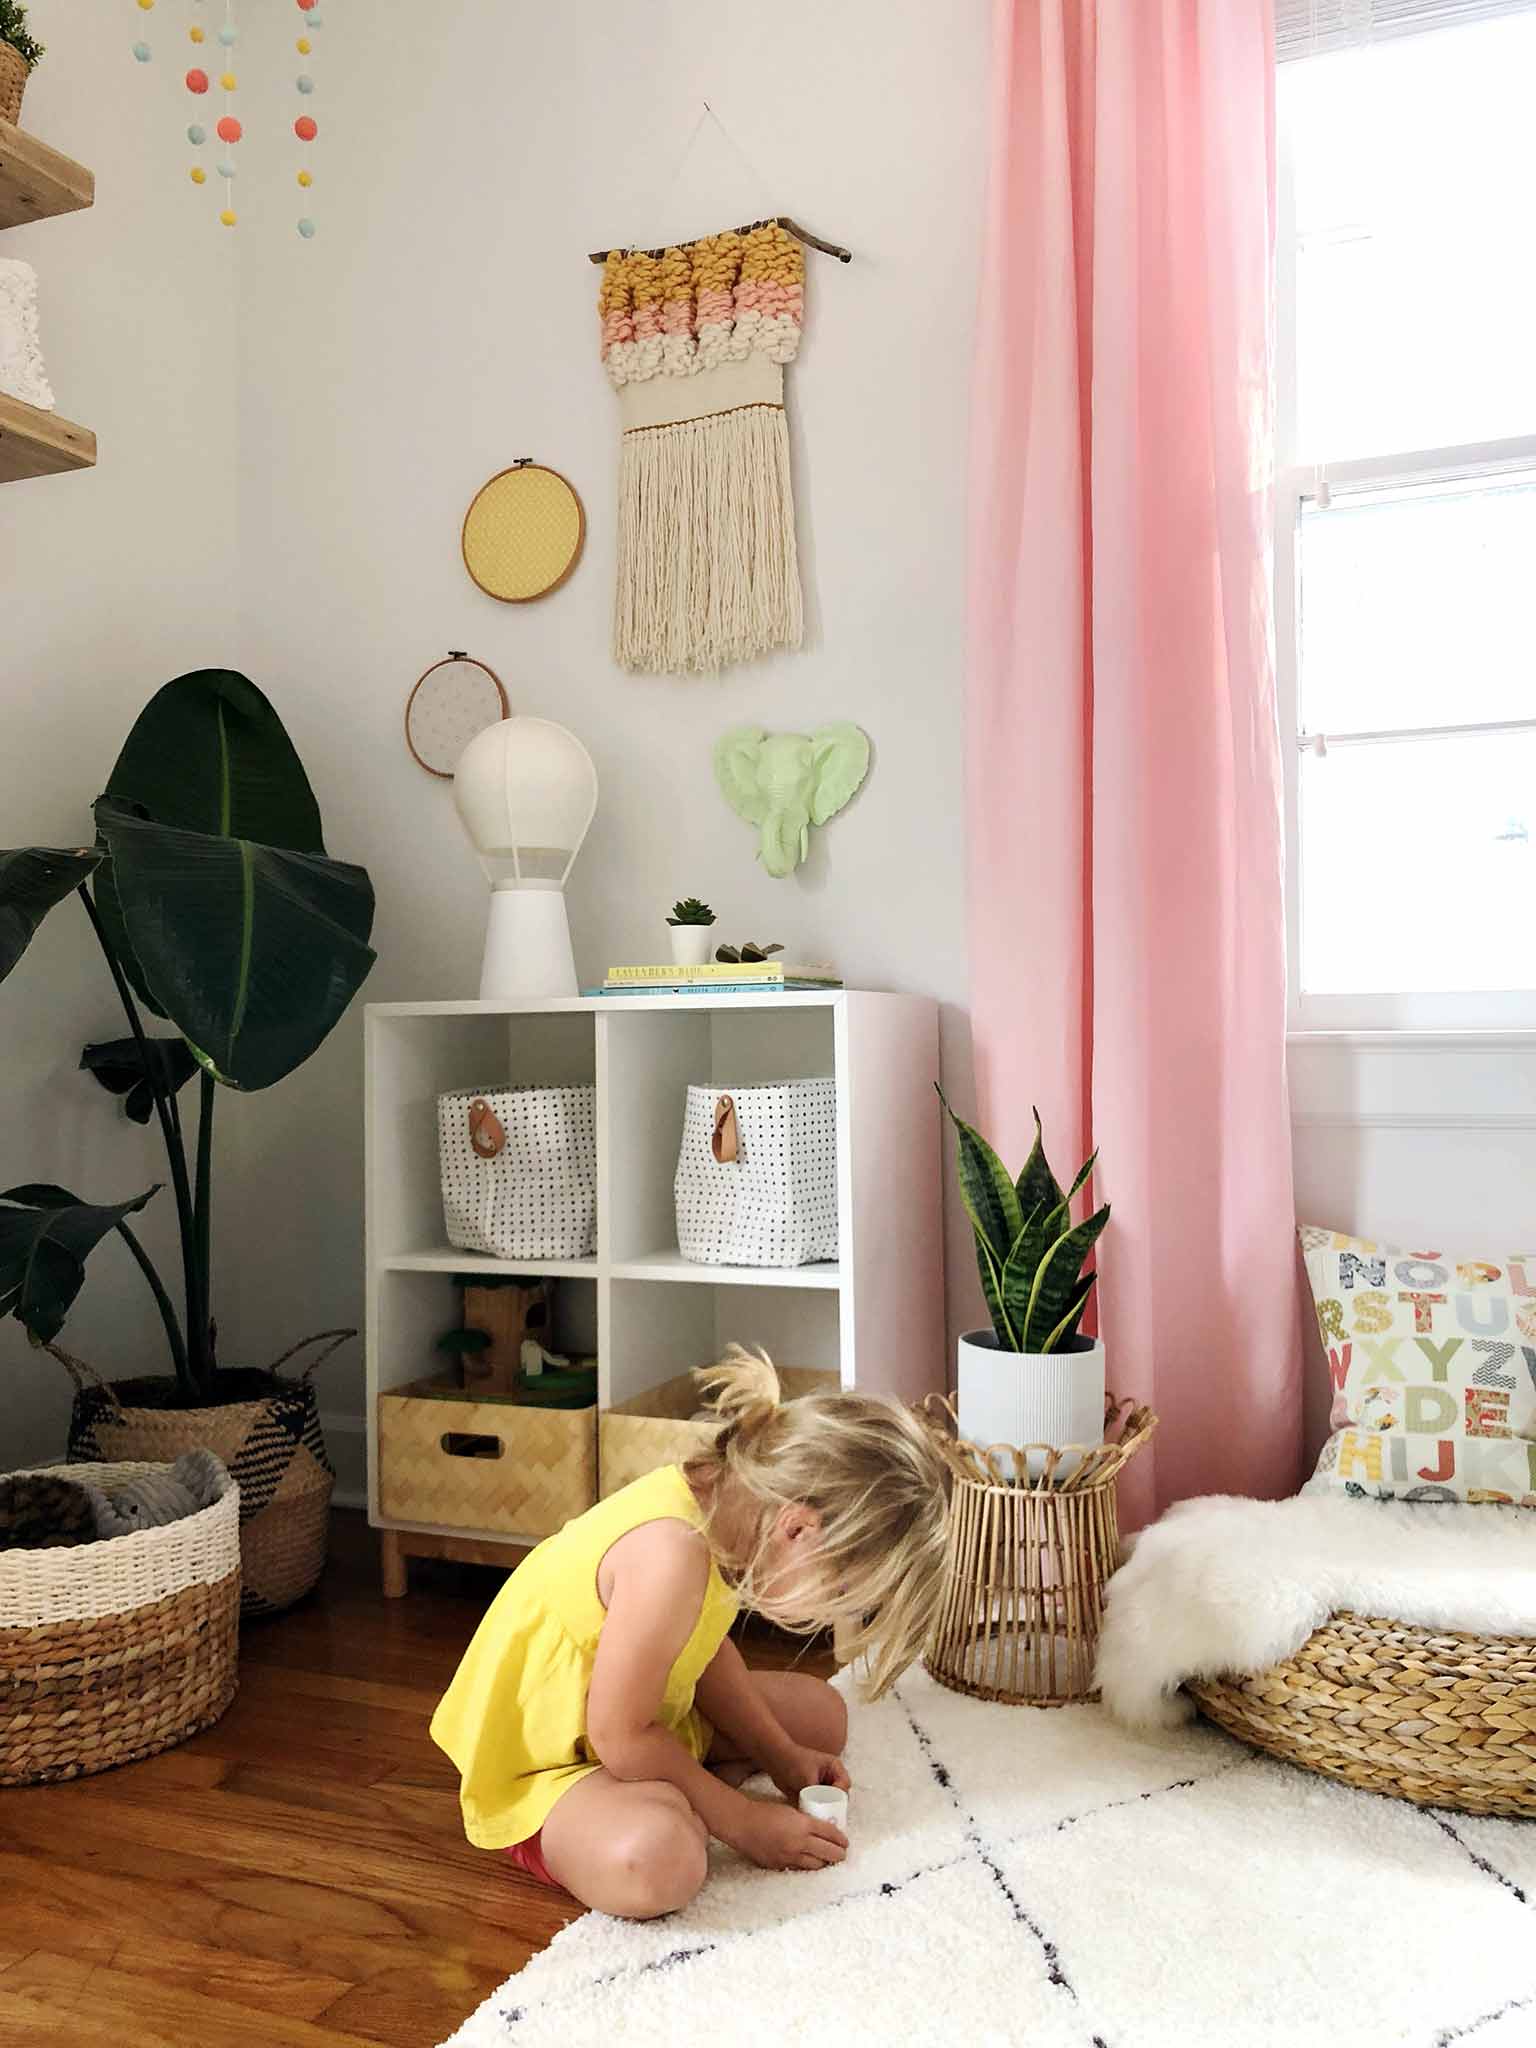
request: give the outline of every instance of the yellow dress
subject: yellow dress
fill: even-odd
[[[564,1791],[599,1765],[586,1738],[586,1703],[605,1610],[597,1594],[597,1571],[607,1550],[627,1532],[658,1519],[676,1519],[698,1528],[704,1519],[679,1465],[654,1471],[604,1500],[535,1548],[512,1573],[486,1613],[431,1723],[431,1735],[461,1772],[461,1811],[470,1843],[489,1850],[510,1847],[536,1833]],[[714,1731],[693,1704],[695,1688],[738,1612],[738,1603],[712,1559],[701,1609],[691,1635],[670,1671],[657,1718],[702,1762]]]

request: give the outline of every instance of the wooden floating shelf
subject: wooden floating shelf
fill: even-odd
[[[91,207],[94,197],[93,172],[9,122],[0,119],[0,229]]]
[[[98,456],[95,433],[54,413],[25,404],[0,392],[0,482],[33,478],[94,466]]]

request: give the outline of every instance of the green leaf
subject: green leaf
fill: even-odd
[[[147,1204],[158,1190],[155,1186],[129,1202],[107,1205],[88,1204],[56,1184],[27,1184],[0,1193],[0,1226],[0,1315],[14,1315],[40,1343],[57,1336],[84,1279],[84,1262],[101,1238]]]
[[[1063,1349],[1077,1333],[1078,1326],[1097,1277],[1096,1273],[1091,1272],[1081,1276],[1068,1309],[1054,1329],[1049,1332],[1039,1348],[1044,1354]]]
[[[1063,1193],[1045,1157],[1041,1120],[1037,1108],[1032,1110],[1035,1126],[1035,1137],[1031,1152],[1017,1180],[1017,1195],[1022,1213],[1027,1213],[1038,1205],[1048,1211],[1063,1203]]]
[[[974,1228],[991,1246],[1000,1269],[1023,1223],[1023,1213],[1011,1179],[997,1154],[975,1129],[956,1115],[940,1088],[937,1092],[957,1134],[958,1179],[963,1202]]]
[[[169,827],[140,818],[105,797],[94,806],[98,826],[109,846],[134,954],[151,997],[183,1034],[196,1057],[225,1084],[255,1090],[281,1080],[314,1051],[342,1015],[374,962],[368,940],[374,908],[372,885],[362,868],[244,838]]]
[[[1109,1220],[1110,1209],[1107,1204],[1087,1220],[1060,1235],[1046,1251],[1032,1283],[1023,1334],[1022,1350],[1038,1352],[1046,1348],[1044,1341],[1070,1312],[1075,1289],[1079,1286],[1082,1265]]]
[[[79,1063],[80,1070],[91,1072],[108,1093],[125,1097],[125,1114],[136,1123],[147,1125],[154,1113],[154,1093],[137,1040],[130,1037],[83,1047]],[[183,1038],[156,1037],[145,1041],[162,1092],[173,1096],[199,1069],[199,1063]]]
[[[100,863],[102,856],[98,849],[29,848],[0,851],[0,980],[4,979],[19,960],[48,911],[76,890]]]
[[[1099,1155],[1097,1147],[1079,1171],[1067,1195],[1068,1203],[1084,1187],[1096,1166]]]
[[[163,686],[141,711],[108,778],[104,794],[161,825],[204,834],[243,838],[271,847],[324,856],[319,810],[305,771],[276,711],[258,688],[239,672],[210,669],[188,673]],[[137,992],[158,1013],[164,1015],[136,958],[121,897],[121,883],[111,869],[104,869],[94,884],[95,902],[110,942]]]

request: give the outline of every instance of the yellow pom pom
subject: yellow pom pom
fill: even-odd
[[[194,24],[189,30],[189,38],[193,44],[201,44],[205,39],[204,31],[200,26]]]
[[[155,4],[155,0],[138,0],[138,4],[141,10],[146,11],[150,11]]]
[[[206,182],[206,174],[201,166],[192,166],[189,176],[194,184],[201,185]]]
[[[232,227],[236,224],[237,216],[233,210],[224,210],[220,215],[221,224],[227,227]]]
[[[301,169],[297,174],[297,183],[304,188],[310,187],[313,182],[312,173],[306,169]]]
[[[236,76],[231,72],[225,72],[220,79],[221,87],[226,91],[232,91],[236,89],[237,83]]]
[[[306,55],[311,53],[313,47],[309,37],[299,37],[296,43],[296,48],[299,54]]]

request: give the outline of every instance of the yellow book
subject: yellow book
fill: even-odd
[[[714,962],[693,966],[680,966],[676,964],[611,966],[606,973],[607,986],[624,986],[649,983],[672,985],[691,983],[726,982],[736,983],[749,982],[775,983],[784,981],[785,969],[775,961],[742,963]]]

